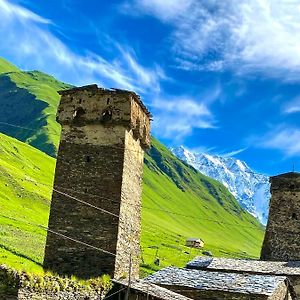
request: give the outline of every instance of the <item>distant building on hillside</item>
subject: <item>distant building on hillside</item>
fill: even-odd
[[[188,238],[186,241],[186,246],[189,247],[196,248],[200,248],[204,247],[204,241],[202,239],[198,238]]]

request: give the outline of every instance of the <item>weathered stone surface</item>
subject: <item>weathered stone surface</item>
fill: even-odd
[[[180,294],[173,292],[170,290],[148,282],[146,282],[143,280],[139,280],[131,283],[130,285],[129,300],[150,300],[148,299],[157,300],[189,300],[192,298],[188,298]],[[126,299],[128,288],[128,282],[124,281],[114,281],[115,285],[115,289],[110,292],[109,296],[117,291],[123,290],[121,292],[116,294],[109,299],[113,300]]]
[[[245,274],[253,274],[283,276],[287,277],[290,285],[290,289],[293,299],[300,299],[300,261],[278,262],[280,261],[268,261],[239,259],[219,258],[213,258],[197,257],[188,263],[186,267],[192,269],[212,271],[236,273]]]
[[[187,268],[202,270],[223,271],[240,272],[244,272],[256,274],[267,274],[287,276],[290,275],[300,276],[300,261],[281,262],[277,261],[276,262],[247,259],[241,259],[219,258],[214,258],[200,257],[200,256],[195,258],[187,264]]]
[[[271,183],[271,192],[272,196],[270,202],[269,218],[267,224],[265,236],[261,253],[261,260],[281,261],[300,260],[300,241],[299,237],[300,231],[300,173],[287,173],[277,176],[271,177],[270,181]]]
[[[291,299],[286,281],[286,277],[282,276],[241,274],[226,272],[214,272],[190,269],[169,267],[159,271],[145,279],[147,281],[156,284],[193,299],[267,299],[275,300],[280,299]]]
[[[58,154],[49,222],[50,229],[76,239],[114,254],[114,256],[59,237],[48,231],[45,254],[44,267],[60,274],[75,275],[82,278],[96,277],[104,273],[109,274],[115,278],[128,277],[130,266],[130,256],[132,261],[131,272],[132,279],[137,279],[139,271],[141,202],[141,190],[144,149],[150,145],[150,115],[136,94],[126,91],[100,89],[93,85],[61,92],[62,96],[58,114],[58,120],[62,125],[62,134]],[[55,191],[61,191],[115,214],[111,215],[76,201]]]

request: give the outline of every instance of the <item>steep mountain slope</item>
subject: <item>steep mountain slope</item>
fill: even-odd
[[[201,174],[191,167],[178,160],[170,151],[154,139],[152,148],[145,158],[142,219],[142,261],[144,268],[156,268],[153,262],[156,256],[160,258],[161,266],[172,265],[182,265],[199,252],[184,246],[186,237],[201,237],[205,242],[205,249],[211,251],[217,256],[246,257],[258,257],[263,235],[263,229],[257,220],[240,207],[238,203],[223,185]],[[0,133],[0,205],[1,209],[0,218],[0,264],[5,263],[18,268],[24,268],[28,270],[41,271],[45,239],[45,231],[34,226],[15,221],[11,218],[24,219],[28,222],[46,225],[48,219],[51,188],[53,179],[55,160],[32,147]]]
[[[60,127],[55,118],[57,108],[60,97],[57,91],[71,87],[46,74],[36,71],[25,72],[20,70],[5,60],[0,58],[0,100],[1,104],[0,117],[0,131],[32,145],[50,155],[55,156],[58,144],[60,131]],[[33,131],[20,129],[22,127],[26,127],[34,129]],[[19,127],[10,127],[4,123],[10,123]]]
[[[4,263],[14,267],[35,271],[40,270],[42,261],[45,239],[45,231],[39,228],[19,222],[14,221],[10,218],[21,219],[43,225],[47,224],[52,181],[55,163],[54,159],[30,146],[10,137],[0,134],[0,264]]]
[[[211,155],[203,153],[194,153],[186,149],[182,146],[172,149],[172,152],[180,159],[188,163],[202,173],[224,184],[244,208],[259,220],[262,224],[266,224],[268,216],[268,211],[270,195],[270,188],[269,179],[267,176],[253,172],[246,163],[231,157],[224,157],[215,155]]]

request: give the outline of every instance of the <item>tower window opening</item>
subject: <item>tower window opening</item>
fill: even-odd
[[[85,114],[85,110],[81,107],[80,107],[76,109],[73,114],[73,120],[77,120],[82,116]]]
[[[294,220],[298,220],[296,213],[292,213],[292,217],[290,217]]]
[[[105,110],[102,114],[102,118],[101,118],[103,122],[107,122],[111,120],[112,118],[112,111],[110,110]]]
[[[87,163],[91,162],[91,160],[90,156],[88,156],[87,155],[86,160]]]
[[[107,106],[109,104],[110,100],[110,98],[107,98]]]

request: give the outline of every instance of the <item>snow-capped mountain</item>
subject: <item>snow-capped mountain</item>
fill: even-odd
[[[182,146],[170,150],[179,158],[184,161],[207,176],[212,178],[224,184],[244,208],[258,219],[261,223],[265,225],[267,221],[270,195],[270,188],[269,179],[267,176],[253,172],[245,162],[231,157],[225,157],[201,153],[194,153],[186,149]]]

